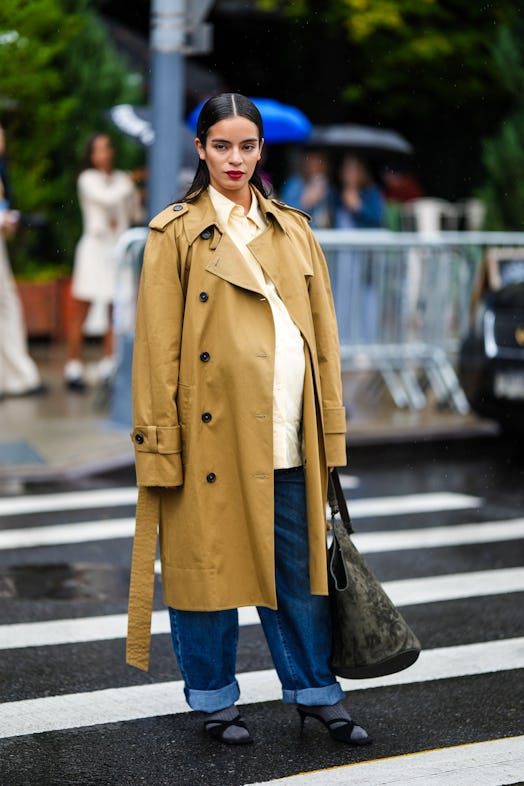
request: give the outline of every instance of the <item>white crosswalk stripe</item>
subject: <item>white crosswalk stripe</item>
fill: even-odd
[[[502,569],[384,582],[383,587],[397,606],[416,605],[474,597],[482,597],[513,592],[524,592],[524,568]],[[122,614],[51,621],[0,625],[0,650],[108,640],[126,637],[127,616]],[[153,634],[169,634],[169,623],[167,610],[153,612],[152,629]],[[259,624],[258,614],[255,607],[239,608],[239,621],[242,626]]]
[[[136,504],[137,498],[137,487],[124,487],[120,488],[101,489],[85,491],[46,494],[0,499],[0,516],[17,515],[55,511],[65,511],[77,509],[88,509],[119,506]]]
[[[389,551],[503,541],[522,538],[524,534],[524,519],[504,520],[442,527],[367,533],[358,533],[354,535],[354,542],[362,553]],[[132,537],[134,532],[134,519],[130,518],[108,519],[49,526],[19,529],[11,529],[0,531],[0,550],[39,547],[126,538]]]
[[[373,532],[357,532],[353,537],[361,553],[377,555],[376,559],[399,559],[399,554],[410,551],[414,560],[422,553],[425,559],[437,549],[520,541],[524,536],[524,517],[471,523],[485,502],[478,496],[440,491],[427,493],[351,499],[349,507],[353,520],[376,518],[381,520],[381,530],[374,521]],[[371,786],[419,783],[430,786],[500,786],[515,782],[524,770],[524,737],[513,737],[336,767],[263,781],[252,778],[243,786],[269,786],[276,783],[285,786]],[[0,738],[8,739],[21,736],[106,725],[189,712],[183,693],[183,683],[178,680],[65,693],[54,687],[55,694],[0,703]],[[28,562],[31,557],[27,549],[130,539],[134,532],[134,517],[119,517],[118,507],[135,505],[137,494],[135,486],[0,499],[0,519],[27,516],[57,512],[56,524],[37,526],[35,517],[16,528],[11,518],[0,531],[0,552],[20,551]],[[524,668],[524,639],[512,630],[513,637],[423,650],[417,664],[403,672],[372,680],[340,680],[343,689],[352,692],[422,683],[492,675]],[[488,570],[475,570],[474,560],[464,564],[468,571],[411,578],[409,573],[398,580],[384,582],[384,588],[398,607],[428,605],[428,615],[444,614],[438,606],[432,612],[429,604],[501,596],[524,592],[524,567],[493,567]],[[6,659],[33,657],[32,648],[47,647],[50,659],[56,655],[50,648],[124,639],[128,620],[126,614],[100,614],[93,616],[0,624],[0,650],[4,650]],[[238,674],[241,693],[239,704],[256,704],[275,701],[281,698],[281,686],[274,669],[261,669],[267,662],[258,660],[259,669]],[[68,511],[92,511],[111,508],[103,520],[66,521]],[[152,635],[169,634],[169,617],[166,609],[152,613]],[[255,607],[238,609],[241,626],[260,626]],[[342,486],[350,493],[360,485],[359,477],[341,475]],[[429,514],[428,526],[409,527],[409,515]],[[74,663],[67,690],[76,691]],[[435,559],[432,570],[442,570],[442,551],[439,560]],[[254,628],[246,633],[247,641],[260,635]],[[454,511],[469,511],[458,524]],[[118,547],[108,544],[108,553]],[[408,521],[399,521],[398,516],[408,517]]]
[[[523,591],[524,568],[509,568],[499,570],[483,571],[386,582],[382,583],[393,602],[398,606],[416,605],[470,597],[484,597],[488,595]]]
[[[113,507],[136,504],[137,498],[137,488],[130,487],[58,494],[38,495],[19,498],[0,498],[0,517],[44,512]],[[447,492],[436,492],[427,494],[416,494],[356,499],[351,501],[351,513],[356,517],[406,514],[442,510],[449,510],[480,507],[482,499],[474,496]],[[352,487],[346,481],[345,488]]]
[[[470,744],[348,765],[262,782],[245,784],[244,786],[346,786],[372,786],[377,785],[398,786],[419,783],[423,786],[498,786],[517,782],[521,783],[524,772],[524,736]]]
[[[360,486],[360,480],[357,476],[347,475],[343,474],[345,475],[340,475],[340,482],[342,488],[348,490],[352,490]]]
[[[367,533],[357,533],[351,536],[361,554],[410,550],[496,542],[502,542],[510,540],[518,540],[524,537],[524,518],[506,520],[502,520],[470,524],[459,524],[451,526],[391,531],[391,530]],[[155,570],[158,574],[162,571],[159,559],[155,563]]]
[[[480,543],[486,543],[520,539],[524,537],[524,518],[508,520],[501,520],[470,524],[460,524],[449,526],[366,533],[356,533],[353,537],[355,544],[361,553],[384,552],[402,550],[453,546]]]
[[[182,693],[182,682],[176,681],[127,687],[9,702],[0,705],[0,737],[8,737],[151,717],[189,711]],[[343,690],[365,690],[388,686],[455,678],[475,674],[489,673],[524,668],[524,637],[423,651],[417,662],[409,669],[399,673],[368,680],[340,680]],[[281,696],[281,687],[275,672],[270,670],[238,674],[241,693],[240,704],[247,704],[278,700]]]
[[[0,550],[30,548],[90,542],[124,538],[131,538],[134,532],[135,522],[133,518],[123,518],[121,519],[109,519],[30,528],[12,529],[0,531]]]
[[[469,508],[479,508],[482,504],[482,498],[461,494],[442,492],[435,493],[403,495],[371,498],[373,499],[352,499],[349,504],[350,513],[353,518],[359,518],[375,516],[389,516],[462,509]]]

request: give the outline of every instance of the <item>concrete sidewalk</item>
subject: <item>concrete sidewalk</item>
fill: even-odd
[[[93,385],[85,394],[68,392],[63,383],[64,347],[56,344],[38,344],[31,345],[31,354],[38,364],[43,380],[49,388],[48,395],[4,399],[0,404],[0,482],[9,479],[24,481],[55,480],[71,479],[132,464],[133,452],[128,429],[109,424],[108,406],[104,406],[104,394]],[[88,378],[94,378],[100,350],[96,344],[88,344],[85,351]]]
[[[64,347],[54,344],[36,344],[31,347],[32,355],[38,363],[44,380],[50,388],[49,395],[41,397],[7,398],[0,402],[0,483],[67,480],[132,465],[133,451],[129,435],[130,429],[110,424],[108,407],[103,393],[94,386],[85,394],[66,392],[62,379]],[[421,412],[400,411],[394,407],[388,394],[376,376],[361,374],[344,377],[344,394],[349,410],[349,440],[352,447],[398,443],[414,443],[435,440],[439,441],[489,436],[497,433],[497,425],[470,415],[464,416],[430,405]],[[93,376],[100,349],[95,343],[86,347],[88,370]]]

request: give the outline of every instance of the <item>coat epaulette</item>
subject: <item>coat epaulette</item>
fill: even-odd
[[[276,205],[280,208],[294,212],[304,217],[309,221],[313,220],[312,219],[311,215],[304,211],[300,209],[287,204],[280,200],[276,199],[271,199],[271,202]]]
[[[149,226],[150,228],[163,231],[172,221],[184,215],[188,210],[188,205],[185,203],[176,203],[169,206],[159,213],[150,221]]]

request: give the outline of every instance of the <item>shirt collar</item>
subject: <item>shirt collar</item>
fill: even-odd
[[[210,198],[217,215],[218,222],[223,228],[227,227],[230,217],[233,212],[243,216],[245,215],[242,207],[226,197],[215,189],[211,184],[208,188]],[[265,222],[259,207],[257,198],[253,190],[251,190],[251,205],[246,217],[250,219],[259,229],[265,228]]]

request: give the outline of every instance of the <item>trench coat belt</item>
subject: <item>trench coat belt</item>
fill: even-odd
[[[128,624],[126,658],[128,664],[147,671],[149,667],[149,662],[155,573],[154,568],[160,511],[160,489],[139,486],[136,516],[136,525],[132,558],[128,611]]]

